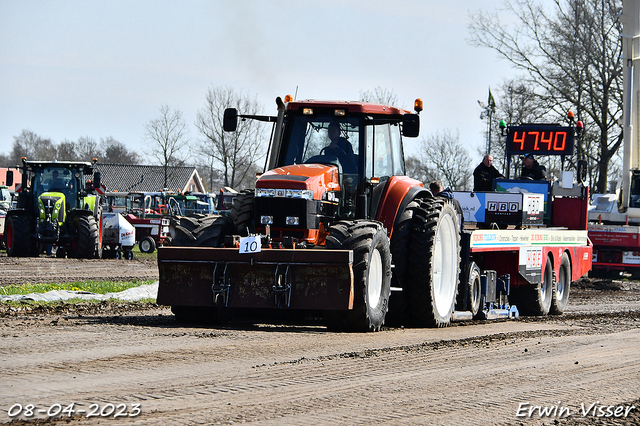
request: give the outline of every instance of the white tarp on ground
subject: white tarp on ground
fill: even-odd
[[[158,282],[131,288],[117,293],[98,294],[81,291],[56,290],[43,293],[33,293],[25,295],[12,295],[0,296],[0,301],[4,302],[7,301],[56,301],[73,299],[100,300],[117,299],[127,301],[135,301],[148,298],[157,299]]]

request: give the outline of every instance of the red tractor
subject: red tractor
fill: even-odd
[[[274,136],[269,150],[268,171],[259,177],[254,190],[243,191],[236,198],[228,218],[220,217],[206,235],[218,237],[211,248],[166,247],[159,250],[160,281],[158,303],[172,306],[175,316],[188,318],[202,313],[212,318],[234,308],[273,308],[322,311],[330,325],[357,330],[378,330],[385,322],[392,291],[406,294],[398,304],[397,314],[405,313],[415,324],[441,326],[450,323],[458,291],[460,256],[460,233],[458,217],[451,203],[441,198],[434,198],[421,182],[405,176],[402,137],[418,137],[419,115],[402,109],[364,102],[283,101],[278,98],[278,117],[241,115],[234,109],[225,110],[224,123],[225,131],[235,131],[239,118],[276,122]],[[414,109],[419,113],[423,107],[418,99]]]

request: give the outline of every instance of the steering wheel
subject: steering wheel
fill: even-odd
[[[329,145],[321,149],[320,154],[321,155],[329,155],[338,156],[342,155],[346,156],[346,154],[342,149],[337,146],[333,146]]]

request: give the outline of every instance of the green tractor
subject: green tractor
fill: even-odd
[[[100,173],[96,172],[92,177],[94,163],[84,162],[28,161],[23,157],[21,169],[22,183],[18,191],[17,208],[7,212],[4,236],[8,256],[20,257],[37,256],[45,250],[56,246],[56,257],[91,258],[100,258],[102,249],[101,244],[101,208],[96,189],[100,187]],[[10,186],[13,182],[13,171],[7,171],[7,181]],[[85,182],[85,177],[92,179]]]

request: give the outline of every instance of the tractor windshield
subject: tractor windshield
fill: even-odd
[[[80,169],[51,166],[36,170],[33,177],[34,187],[37,197],[46,192],[61,192],[68,196],[76,193],[79,185],[83,183],[83,173]]]
[[[294,115],[288,118],[294,122],[287,125],[287,134],[285,134],[284,144],[282,152],[284,157],[280,159],[280,165],[289,165],[307,163],[337,164],[344,174],[358,174],[358,164],[360,133],[359,118],[345,118],[328,115]]]

